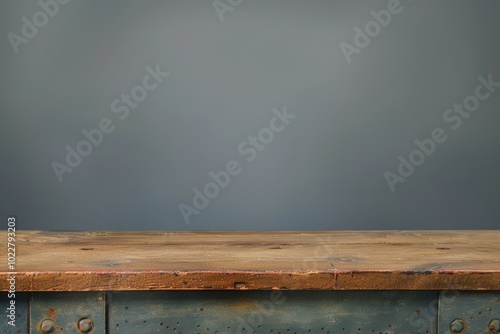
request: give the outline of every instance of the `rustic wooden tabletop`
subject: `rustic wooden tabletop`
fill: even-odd
[[[46,231],[18,231],[16,237],[16,291],[46,291],[183,290],[254,290],[279,289],[302,290],[312,289],[333,290],[500,290],[500,231],[271,231],[249,232],[205,231],[201,232],[113,231],[50,232]],[[12,273],[3,269],[0,273],[0,290],[8,292],[8,279]],[[7,247],[1,247],[0,258],[7,259]],[[6,232],[0,232],[0,239],[7,240]]]

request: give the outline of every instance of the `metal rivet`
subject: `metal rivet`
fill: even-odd
[[[451,324],[451,326],[450,327],[453,333],[462,333],[465,329],[465,322],[461,319],[455,319]]]
[[[94,325],[91,319],[87,318],[83,318],[79,320],[78,325],[78,330],[83,333],[88,333],[93,330],[94,326]]]
[[[53,321],[48,319],[43,321],[41,325],[41,329],[42,333],[47,334],[53,333],[55,330],[55,326]]]
[[[493,319],[489,324],[489,326],[488,327],[490,332],[495,333],[500,333],[500,320],[498,319]]]

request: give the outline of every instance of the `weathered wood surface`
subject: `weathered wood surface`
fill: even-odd
[[[237,289],[405,290],[500,290],[500,231],[324,231],[203,232],[67,232],[21,231],[17,233],[16,291],[53,291]],[[0,274],[0,290],[8,291],[7,245],[0,248],[0,259],[4,259]],[[0,232],[0,239],[7,242],[6,232]]]

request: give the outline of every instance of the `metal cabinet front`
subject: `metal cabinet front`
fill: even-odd
[[[500,291],[493,292],[491,291],[474,292],[468,291],[444,291],[440,293],[439,308],[439,333],[444,334],[466,333],[483,334],[481,333],[495,334],[500,333]]]
[[[274,290],[270,291],[153,291],[24,293],[16,294],[15,326],[9,325],[9,300],[4,296],[0,297],[0,305],[4,311],[4,320],[0,324],[0,334],[150,334],[154,333],[177,334],[378,334],[500,334],[500,291],[322,291],[312,290],[304,291]]]
[[[329,334],[349,333],[366,334],[420,333],[436,334],[436,322],[438,293],[417,291],[294,291],[175,291],[171,292],[137,292],[113,293],[109,311],[109,334],[127,333],[212,334]],[[429,311],[431,321],[422,322],[427,319],[419,317]],[[436,308],[428,311],[429,305]]]

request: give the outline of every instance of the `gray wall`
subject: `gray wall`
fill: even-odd
[[[175,230],[224,229],[496,229],[500,220],[500,130],[500,87],[485,87],[477,77],[500,82],[500,2],[401,0],[400,5],[390,1],[220,0],[220,17],[211,0],[139,1],[72,1],[47,8],[51,15],[43,14],[37,1],[4,0],[0,4],[0,30],[3,35],[0,51],[1,179],[0,211],[3,217],[17,215],[19,229],[81,230],[86,229],[140,229]],[[111,133],[95,134],[96,145],[83,142],[79,147],[85,154],[91,144],[92,152],[78,161],[66,162],[67,146],[74,150],[85,137],[81,131],[100,127]],[[391,22],[374,23],[372,13],[391,8]],[[140,101],[144,92],[148,95],[133,109],[120,100],[132,91]],[[210,198],[197,198],[198,210],[193,205],[193,187],[202,191],[207,183]],[[209,173],[228,169],[234,174],[221,173],[222,186],[213,187]],[[433,137],[432,143],[427,139],[428,154],[418,153],[415,141]],[[248,137],[260,134],[266,145],[251,149]],[[147,67],[170,73],[156,81],[148,75]],[[188,225],[179,210],[181,202],[191,214]],[[465,102],[473,112],[447,110]],[[398,173],[399,156],[420,166],[402,166]],[[292,120],[273,119],[285,108]],[[356,33],[356,26],[364,32],[366,23],[372,37]],[[35,20],[39,26],[36,33],[29,27]],[[140,88],[145,77],[150,91]],[[392,189],[386,178],[391,171]]]

